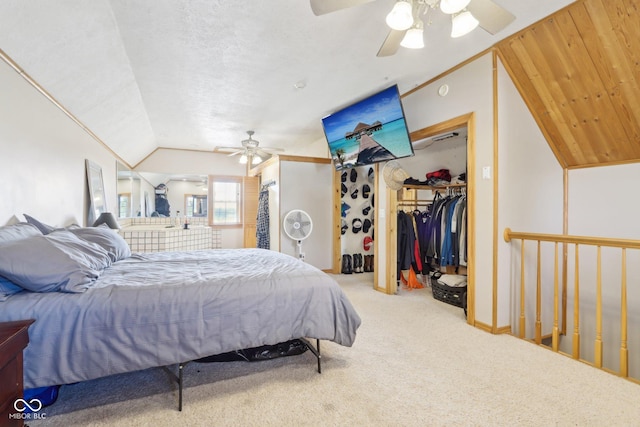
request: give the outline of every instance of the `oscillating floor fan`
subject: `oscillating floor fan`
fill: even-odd
[[[287,236],[297,242],[297,255],[300,260],[304,261],[305,254],[302,250],[302,241],[307,238],[308,238],[311,233],[313,226],[311,218],[305,211],[299,210],[292,210],[285,215],[283,222],[283,227]]]

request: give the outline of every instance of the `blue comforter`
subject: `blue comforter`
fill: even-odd
[[[56,292],[46,293],[21,292],[0,303],[0,321],[27,319],[37,319],[29,330],[30,342],[24,352],[24,380],[26,388],[70,383],[120,373],[189,361],[197,358],[241,349],[274,344],[301,337],[328,340],[347,346],[352,346],[361,320],[335,280],[316,268],[288,255],[261,249],[217,250],[136,254],[107,268],[86,292],[78,294]]]

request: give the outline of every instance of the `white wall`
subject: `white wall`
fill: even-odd
[[[288,212],[295,209],[300,209],[307,212],[311,216],[313,223],[313,230],[310,236],[302,242],[303,251],[306,255],[305,261],[320,269],[327,270],[332,268],[333,220],[333,193],[332,188],[334,168],[332,164],[289,161],[280,161],[280,181],[281,185],[280,202],[280,224]],[[280,236],[281,244],[281,252],[294,256],[297,254],[296,242],[288,237],[283,229]]]
[[[640,240],[640,200],[637,196],[637,186],[640,181],[640,163],[577,169],[568,171],[568,212],[569,234]],[[602,278],[604,363],[606,367],[615,370],[619,368],[620,329],[621,249],[602,248]],[[580,248],[580,264],[581,354],[592,361],[595,335],[595,324],[584,319],[594,318],[596,294],[596,248]],[[640,358],[632,356],[640,353],[640,337],[637,332],[640,328],[640,314],[637,309],[640,305],[640,250],[627,250],[627,295],[629,311],[628,323],[629,333],[628,339],[630,376],[640,378]],[[568,282],[568,330],[573,331],[573,312],[572,308],[574,283],[573,264],[574,250],[571,246],[569,258],[570,262]],[[571,344],[567,338],[562,344],[561,348]]]
[[[116,210],[116,158],[101,144],[94,139],[4,62],[0,62],[0,196],[3,201],[0,205],[0,225],[18,220],[24,221],[22,214],[27,213],[50,225],[63,226],[73,223],[85,224],[87,207],[85,159],[89,159],[101,166],[109,210]]]
[[[520,246],[519,242],[506,243],[501,235],[507,226],[515,231],[562,234],[563,213],[563,171],[536,123],[503,66],[499,61],[498,74],[498,104],[499,108],[498,123],[498,199],[499,203],[498,214],[498,327],[511,324],[514,332],[518,332],[518,323],[509,308],[519,301],[519,273],[514,277],[514,271],[519,272]],[[535,301],[536,270],[528,267],[525,271],[526,297],[529,302]],[[542,264],[543,276],[552,280],[553,258],[548,259],[549,252],[545,252],[548,256]],[[543,319],[544,333],[550,333],[553,319],[553,311],[545,310]],[[553,293],[545,292],[543,302],[549,308],[553,303]],[[536,247],[527,245],[524,252],[528,258],[535,256]],[[527,317],[532,320],[535,314],[527,311]],[[518,269],[511,269],[512,262]],[[531,331],[527,331],[527,336],[532,337]],[[534,257],[529,265],[535,265]]]

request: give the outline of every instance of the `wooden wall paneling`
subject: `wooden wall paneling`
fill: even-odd
[[[243,199],[242,203],[243,209],[243,218],[244,248],[255,248],[257,245],[257,239],[256,235],[257,227],[257,216],[259,200],[259,184],[260,178],[256,176],[254,177],[245,176],[243,179]]]
[[[595,163],[606,163],[620,160],[623,155],[620,142],[628,140],[626,134],[620,123],[615,107],[593,59],[592,53],[600,41],[595,41],[587,45],[572,16],[572,11],[584,10],[584,6],[579,4],[559,16],[555,23],[553,35],[561,46],[566,46],[566,53],[572,60],[574,66],[570,80],[565,81],[567,88],[574,91],[571,99],[578,121],[574,126],[577,138],[583,151],[589,149],[595,158]],[[589,21],[588,15],[584,18]]]
[[[496,45],[500,57],[561,165],[570,168],[633,162],[640,161],[640,25],[640,3],[636,0],[583,0],[576,2],[504,40]]]
[[[527,75],[512,45],[517,40],[514,40],[498,45],[498,53],[503,65],[510,76],[528,108],[550,147],[559,164],[563,167],[567,167],[566,160],[566,145],[557,143],[561,138],[560,132],[554,120],[542,120],[546,115],[554,113],[548,110],[536,90],[532,80]]]
[[[640,20],[637,9],[631,7],[620,1],[615,2],[615,8],[605,6],[602,1],[593,0],[570,10],[571,16],[587,46],[594,66],[605,87],[613,108],[611,114],[616,117],[607,117],[625,133],[625,138],[613,142],[620,153],[619,159],[640,158],[640,121],[640,87],[638,83],[640,76],[640,68],[636,65],[640,59],[637,53],[640,49],[640,33],[638,24]],[[637,144],[628,144],[627,141],[635,141]],[[632,20],[636,22],[625,23]]]
[[[538,34],[532,29],[518,38],[517,42],[512,43],[511,47],[521,65],[525,75],[517,78],[528,80],[532,83],[530,89],[539,97],[543,107],[541,111],[536,111],[540,116],[540,120],[545,128],[554,130],[550,144],[554,146],[567,165],[577,164],[581,159],[576,159],[575,154],[579,148],[578,143],[574,138],[567,124],[567,120],[558,104],[562,102],[563,95],[556,87],[549,87],[548,83],[553,77],[547,70],[551,67],[546,56],[536,41]],[[532,97],[530,92],[525,96]]]

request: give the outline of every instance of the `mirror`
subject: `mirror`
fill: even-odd
[[[173,217],[180,216],[195,217],[207,217],[208,180],[206,175],[170,174],[150,172],[141,172],[133,171],[118,161],[117,168],[118,173],[117,192],[118,218],[167,216]]]
[[[118,218],[145,217],[150,215],[150,211],[151,206],[148,201],[149,197],[149,189],[143,190],[142,179],[136,172],[132,171],[124,165],[118,162],[117,167],[117,214]]]
[[[101,167],[97,164],[87,159],[85,162],[88,188],[89,192],[89,205],[87,215],[87,224],[93,224],[102,212],[108,212],[104,186],[102,171]]]

